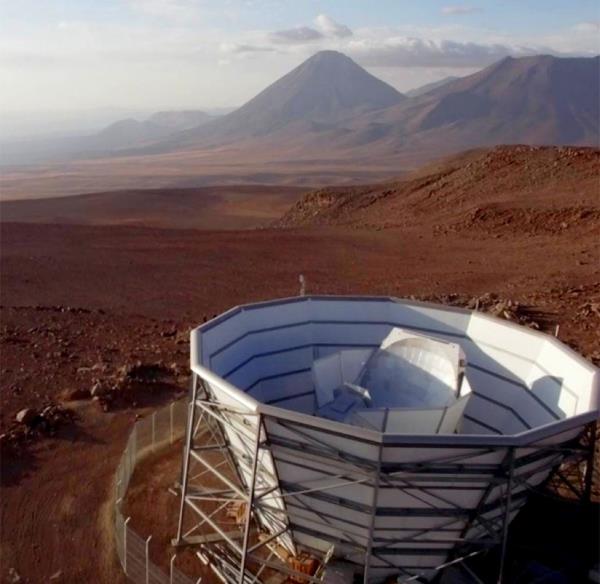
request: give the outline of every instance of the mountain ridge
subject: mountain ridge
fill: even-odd
[[[223,156],[232,157],[247,170],[249,164],[272,164],[276,162],[326,161],[327,165],[339,163],[399,165],[405,170],[441,156],[468,149],[502,144],[561,145],[567,144],[597,146],[600,142],[600,57],[559,57],[544,55],[517,58],[507,57],[473,74],[440,84],[415,97],[407,97],[366,71],[347,56],[334,51],[324,51],[315,54],[233,112],[202,124],[195,123],[181,128],[177,114],[164,115],[162,121],[168,128],[157,128],[155,117],[142,122],[124,121],[103,131],[108,135],[77,143],[74,159],[90,158],[110,160],[151,156],[155,162],[162,156],[189,156],[195,153],[207,162],[219,163]],[[134,137],[127,143],[128,133]]]
[[[401,102],[406,97],[389,85],[369,73],[348,57],[336,51],[320,51],[266,88],[235,111],[201,128],[185,133],[184,142],[224,142],[263,136],[276,132],[294,123],[300,122],[327,126],[334,125],[357,114],[365,111],[381,109]]]
[[[580,228],[600,230],[600,205],[598,201],[598,177],[600,173],[600,149],[588,147],[547,147],[516,145],[471,150],[442,159],[417,170],[400,180],[353,187],[329,187],[308,192],[274,226],[284,228],[327,226],[346,226],[371,229],[412,228],[437,224],[437,231],[469,231],[491,235],[507,236],[516,231],[534,234],[551,230],[573,232]]]
[[[272,149],[279,155],[293,158],[324,151],[342,157],[387,156],[411,152],[421,161],[470,148],[508,144],[550,145],[555,144],[597,145],[600,137],[600,57],[563,58],[546,55],[516,58],[507,57],[474,74],[442,83],[415,97],[373,91],[378,99],[371,99],[371,90],[362,93],[356,89],[359,82],[347,87],[340,98],[339,87],[345,87],[344,82],[336,81],[334,71],[350,67],[352,74],[347,78],[373,81],[373,77],[348,58],[336,52],[323,52],[315,55],[229,115],[196,129],[175,135],[166,142],[159,142],[146,152],[159,153],[194,148],[213,148],[234,143],[239,149],[252,148]],[[316,99],[306,107],[290,112],[289,104],[296,104],[295,97],[308,87]],[[326,89],[313,87],[323,77]],[[355,100],[349,104],[341,102],[342,97]],[[332,101],[332,86],[337,92]]]

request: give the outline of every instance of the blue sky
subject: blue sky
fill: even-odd
[[[440,0],[373,0],[275,0],[271,1],[217,0],[210,2],[200,0],[192,1],[166,0],[42,0],[1,1],[2,29],[7,30],[34,22],[49,23],[54,19],[91,20],[97,22],[133,23],[145,14],[151,15],[153,6],[155,14],[166,13],[171,9],[194,5],[205,14],[205,23],[214,27],[261,28],[293,27],[312,20],[315,14],[325,13],[342,20],[350,27],[376,26],[407,23],[425,26],[447,23],[449,17],[448,8],[457,8],[455,15],[472,26],[491,27],[507,30],[532,32],[532,25],[539,32],[561,31],[566,26],[585,21],[597,21],[600,17],[600,4],[595,0],[526,0],[484,1],[464,3]]]
[[[539,53],[588,56],[600,52],[600,3],[596,0],[506,0],[471,2],[429,0],[21,0],[0,0],[0,81],[3,87],[0,106],[6,112],[59,111],[113,107],[147,110],[170,108],[201,108],[239,105],[319,49],[340,49],[373,73],[402,91],[450,75],[467,75],[506,55],[522,56]]]

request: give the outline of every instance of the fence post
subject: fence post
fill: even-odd
[[[124,545],[123,566],[125,575],[127,575],[127,534],[128,524],[131,518],[129,516],[124,522],[123,547]]]
[[[150,580],[150,573],[149,568],[150,564],[149,555],[149,545],[150,541],[152,538],[151,534],[146,540],[145,545],[145,555],[146,563],[145,568],[146,580],[146,584],[149,584]]]
[[[176,554],[175,554],[171,557],[170,562],[170,566],[169,583],[172,584],[173,584],[174,574],[174,563],[176,556]]]
[[[136,422],[134,426],[132,434],[133,438],[132,443],[132,464],[130,470],[130,476],[133,472],[133,468],[135,467],[135,463],[137,460],[137,431],[139,422]]]
[[[151,424],[152,436],[152,448],[153,452],[155,448],[155,429],[156,423],[155,425],[156,416],[156,412],[155,410],[152,414]]]
[[[172,445],[173,441],[173,435],[174,431],[173,427],[174,407],[174,403],[176,402],[171,402],[169,410],[170,410],[170,442]]]
[[[127,489],[129,482],[130,474],[130,470],[132,462],[132,450],[133,439],[131,433],[126,446],[125,457],[124,455],[125,460],[124,481],[125,485],[125,489]]]

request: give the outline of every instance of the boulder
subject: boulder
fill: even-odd
[[[35,409],[31,408],[25,408],[18,412],[16,416],[16,421],[22,424],[29,426],[34,422],[38,415]]]
[[[107,393],[108,389],[105,385],[99,382],[95,382],[90,391],[90,395],[93,397],[98,397],[103,395]]]
[[[87,389],[79,388],[71,389],[65,392],[65,397],[67,401],[76,401],[88,399],[91,397],[91,391]]]

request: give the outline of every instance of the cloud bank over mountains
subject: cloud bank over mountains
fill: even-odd
[[[338,39],[354,36],[352,30],[348,27],[335,21],[334,19],[325,14],[319,14],[315,19],[315,27],[306,26],[302,26],[289,29],[271,32],[268,37],[273,43],[298,44],[310,43],[311,41],[324,40],[329,38]]]
[[[533,29],[525,33],[475,25],[474,19],[486,17],[485,9],[461,3],[436,6],[437,18],[424,24],[396,23],[374,18],[367,22],[341,8],[335,13],[312,14],[304,9],[304,16],[290,16],[286,3],[267,0],[243,0],[259,16],[249,23],[247,14],[236,14],[234,9],[242,0],[215,3],[204,0],[112,0],[130,11],[117,18],[92,18],[85,14],[54,14],[51,18],[26,21],[0,35],[0,82],[5,90],[0,107],[9,111],[36,110],[42,94],[46,110],[116,106],[155,109],[237,106],[272,81],[316,52],[329,49],[343,52],[402,92],[449,76],[464,76],[507,56],[519,57],[536,54],[563,56],[590,56],[600,52],[600,24],[587,16],[558,28],[539,30]],[[219,24],[210,21],[212,12],[219,15]],[[36,5],[33,0],[21,0],[26,5]],[[269,9],[274,18],[263,17]]]
[[[523,43],[516,39],[505,38],[500,41],[493,38],[487,41],[453,39],[452,36],[466,37],[473,36],[459,27],[422,31],[424,36],[417,36],[402,28],[369,29],[365,28],[354,31],[323,13],[315,18],[314,26],[301,26],[290,29],[274,31],[267,34],[266,43],[274,45],[272,50],[300,52],[303,48],[313,50],[317,44],[345,52],[357,60],[361,65],[369,67],[398,67],[473,68],[484,67],[507,56],[520,57],[544,53],[559,56],[591,56],[600,49],[600,41],[588,38],[599,33],[598,23],[579,23],[572,32],[582,36],[578,47],[563,47],[550,44],[552,39],[530,37],[529,43]],[[469,14],[480,9],[464,5],[443,6],[441,13],[452,16]]]

